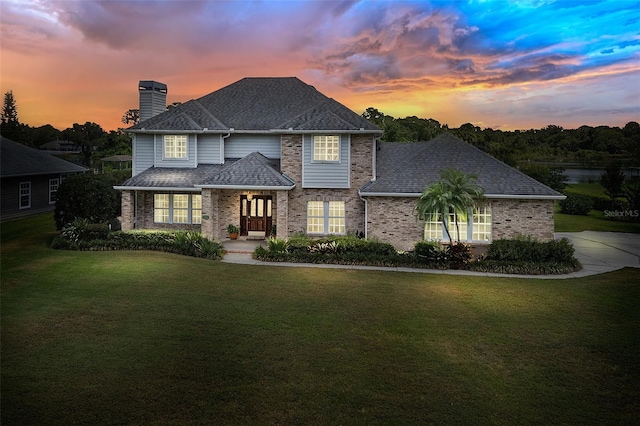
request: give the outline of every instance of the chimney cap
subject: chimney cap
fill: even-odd
[[[166,84],[151,80],[142,80],[140,81],[139,82],[139,91],[144,91],[151,90],[160,92],[165,93],[167,93],[167,86]]]

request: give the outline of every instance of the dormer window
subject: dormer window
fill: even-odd
[[[187,159],[187,149],[188,139],[187,135],[164,135],[164,159]]]
[[[313,161],[324,162],[339,162],[340,158],[339,156],[340,150],[340,136],[336,135],[316,135],[313,139]]]

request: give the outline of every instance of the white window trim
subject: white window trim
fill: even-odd
[[[202,208],[198,209],[193,209],[193,197],[202,195],[199,193],[154,193],[153,215],[153,219],[154,223],[172,224],[181,225],[201,225]],[[187,222],[174,222],[174,195],[188,195]],[[155,219],[156,206],[155,205],[155,195],[169,195],[168,222],[157,222]],[[200,222],[194,222],[194,210],[201,212],[200,213]]]
[[[52,178],[54,179],[49,179],[49,186],[48,190],[49,196],[49,204],[55,204],[56,200],[52,200],[52,194],[56,194],[57,197],[57,192],[62,179],[58,178]],[[55,186],[55,190],[51,189],[56,181]]]
[[[461,234],[461,242],[468,243],[486,244],[492,242],[493,226],[493,213],[491,210],[491,206],[481,206],[480,208],[486,208],[490,209],[491,222],[489,222],[491,231],[488,240],[473,240],[474,230],[474,220],[473,209],[470,209],[467,215],[466,228],[466,237]],[[426,221],[423,230],[424,237],[426,240],[426,225],[431,222],[439,224],[442,237],[441,239],[436,239],[437,241],[448,242],[449,240],[443,224],[441,220],[436,221]],[[450,223],[449,219],[450,215],[447,215],[446,220],[447,226],[453,240],[457,240],[457,230],[454,222]]]
[[[182,161],[189,160],[189,135],[183,135],[175,134],[173,135],[163,135],[162,140],[162,153],[164,161]],[[185,138],[185,156],[181,157],[167,156],[167,138]],[[175,145],[174,146],[174,154],[175,152]],[[176,141],[174,140],[174,145]]]
[[[324,201],[316,200],[309,200],[307,203],[307,222],[306,227],[308,235],[346,235],[346,203],[341,200]],[[340,233],[328,233],[329,227],[330,219],[335,218],[341,218],[336,216],[330,216],[329,203],[331,202],[340,202],[344,204],[344,216],[340,217],[345,221],[345,228],[344,232]],[[308,216],[308,203],[312,201],[315,202],[322,202],[323,204],[322,216]],[[309,232],[308,221],[310,217],[323,219],[323,232]]]
[[[19,209],[24,209],[31,208],[32,194],[32,186],[31,181],[25,181],[19,183],[19,198],[18,203]],[[22,204],[22,196],[26,196],[28,200],[28,205],[24,206]],[[22,189],[23,184],[28,186],[28,193],[23,195],[22,192],[23,187]]]
[[[342,155],[341,157],[342,144],[341,135],[312,135],[311,138],[311,154],[310,152],[311,163],[328,163],[332,164],[341,163]],[[320,159],[316,159],[315,156],[316,148],[315,150],[316,138],[337,138],[337,144],[338,142],[337,151],[337,160]],[[326,148],[325,153],[326,155]]]

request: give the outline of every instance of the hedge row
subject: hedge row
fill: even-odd
[[[414,250],[407,252],[396,251],[393,246],[374,240],[367,240],[349,236],[315,240],[305,236],[296,236],[288,240],[282,239],[270,239],[266,247],[258,247],[254,253],[254,257],[263,261],[305,263],[318,263],[435,269],[464,269],[482,272],[537,275],[544,274],[564,274],[581,269],[581,265],[573,256],[574,250],[568,240],[542,242],[528,238],[493,241],[485,258],[472,260],[469,246],[465,244],[448,245],[444,246],[438,243],[425,241],[416,243]]]
[[[64,229],[52,242],[52,248],[57,249],[94,251],[121,250],[150,250],[167,252],[208,259],[221,259],[223,252],[222,244],[203,237],[200,232],[188,231],[119,231],[111,232],[107,225],[91,224],[80,218]]]

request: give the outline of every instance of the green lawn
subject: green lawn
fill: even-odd
[[[1,424],[323,424],[635,424],[640,414],[640,284],[640,271],[632,269],[587,278],[566,280],[536,280],[304,268],[241,266],[156,252],[74,252],[50,250],[47,243],[54,234],[51,215],[2,224],[1,353]]]
[[[568,215],[559,213],[559,205],[556,201],[554,220],[554,228],[555,232],[579,232],[587,230],[595,231],[612,232],[640,233],[640,223],[635,223],[612,220],[604,216],[604,212],[596,210],[592,210],[587,216],[575,215]],[[572,184],[567,187],[566,191],[570,192],[598,197],[607,198],[604,192],[604,188],[597,182],[595,183],[584,183]]]

